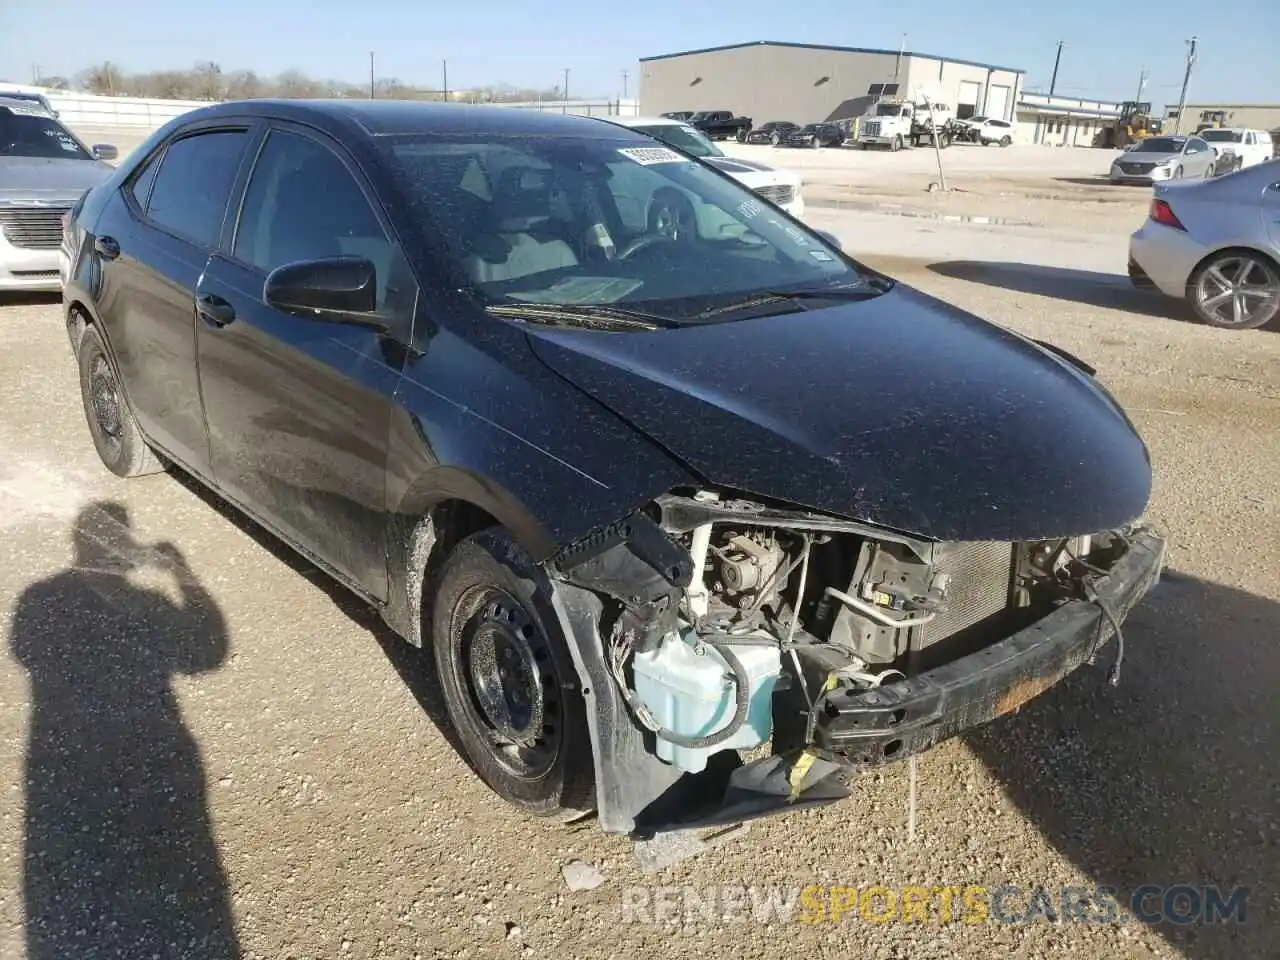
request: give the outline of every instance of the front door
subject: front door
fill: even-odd
[[[201,317],[197,325],[200,375],[214,474],[220,486],[275,529],[379,600],[387,597],[385,476],[391,403],[405,354],[398,345],[409,342],[417,288],[407,263],[374,210],[373,201],[338,146],[303,131],[277,127],[269,132],[248,179],[238,220],[227,249],[214,255],[198,289]],[[399,325],[391,337],[364,328],[281,312],[264,303],[263,288],[269,271],[286,263],[338,255],[360,255],[374,262],[379,284],[379,310]]]

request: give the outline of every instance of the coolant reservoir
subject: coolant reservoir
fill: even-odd
[[[696,646],[696,636],[688,629],[669,634],[655,650],[634,656],[635,692],[663,728],[688,737],[703,737],[723,729],[734,716],[736,691],[732,671],[718,651],[710,645]],[[772,734],[772,697],[781,667],[781,652],[775,643],[728,643],[746,671],[748,691],[747,719],[732,737],[706,748],[680,747],[658,735],[656,753],[659,758],[687,772],[698,772],[706,768],[708,756],[726,749],[751,749],[766,741]],[[764,633],[754,635],[762,640],[769,639]]]

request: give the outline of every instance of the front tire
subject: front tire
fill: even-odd
[[[1006,135],[999,140],[999,144],[1002,148],[1010,146],[1012,142],[1010,135]]]
[[[492,790],[509,803],[530,815],[569,819],[595,809],[594,771],[584,702],[568,643],[549,602],[551,583],[529,555],[504,532],[492,527],[461,541],[445,560],[434,597],[432,632],[434,660],[446,707],[468,764]]]
[[[893,153],[901,150],[903,146],[903,139],[901,135],[896,135],[890,145],[890,149]]]
[[[147,444],[141,433],[107,352],[104,341],[95,326],[87,324],[81,336],[78,353],[82,400],[88,428],[96,450],[104,466],[116,476],[127,478],[162,472],[163,465]]]

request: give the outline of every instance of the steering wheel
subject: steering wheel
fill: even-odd
[[[647,249],[656,244],[662,243],[673,244],[679,241],[674,238],[662,233],[653,232],[643,234],[630,241],[617,255],[617,261],[625,260],[641,250]]]

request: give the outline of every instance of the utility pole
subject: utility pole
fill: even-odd
[[[1148,79],[1148,72],[1144,66],[1141,71],[1136,94],[1135,97],[1135,101],[1140,102],[1144,90]]]
[[[1052,98],[1055,90],[1064,41],[1060,40],[1057,45],[1057,51],[1051,81],[1049,92],[1049,97]]]
[[[569,68],[565,68],[563,72],[564,74],[564,79],[562,95],[562,113],[567,113],[567,108],[569,85]]]
[[[624,70],[621,72],[622,88],[622,93],[623,99],[627,99],[628,95],[628,71]]]
[[[1198,38],[1194,36],[1187,41],[1189,46],[1183,83],[1181,89],[1174,131],[1175,136],[1180,132],[1183,114],[1185,107],[1187,90],[1193,67],[1195,63]]]
[[[369,52],[369,99],[375,99],[375,55],[373,51]]]
[[[447,64],[447,59],[442,59],[442,84],[443,98],[445,102],[449,102],[449,90]]]
[[[41,86],[41,70],[39,65],[32,65],[32,71],[33,85],[37,86]]]
[[[899,80],[900,74],[901,63],[904,55],[907,38],[907,33],[903,32],[899,51],[895,62],[894,79],[895,82]]]

